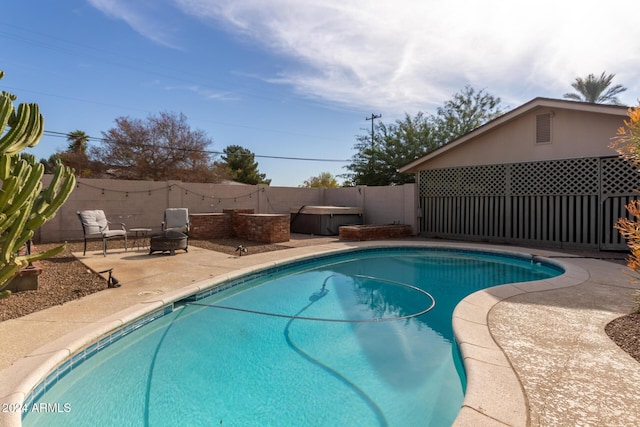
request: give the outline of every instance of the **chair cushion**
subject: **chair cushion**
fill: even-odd
[[[124,236],[126,235],[126,231],[122,230],[107,230],[103,232],[102,231],[102,236],[110,238],[108,237]]]
[[[170,208],[166,209],[164,215],[165,229],[176,229],[178,230],[183,229],[186,231],[189,220],[188,215],[188,208]]]
[[[84,226],[86,235],[99,235],[103,231],[108,229],[108,222],[103,210],[87,210],[79,212],[80,220]]]

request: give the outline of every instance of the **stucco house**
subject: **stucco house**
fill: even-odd
[[[542,98],[536,98],[465,135],[400,168],[400,172],[416,174],[420,233],[426,236],[507,243],[612,250],[624,250],[627,246],[613,226],[619,217],[628,216],[624,206],[639,195],[635,190],[640,188],[640,175],[610,147],[612,139],[628,117],[626,107]]]

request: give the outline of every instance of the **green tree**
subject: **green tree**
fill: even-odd
[[[405,114],[405,118],[392,124],[380,123],[379,128],[381,142],[375,173],[378,177],[373,180],[380,185],[399,185],[414,182],[416,177],[412,174],[401,174],[397,171],[401,166],[424,155],[436,147],[433,132],[433,128],[430,117],[421,112],[414,117]]]
[[[43,158],[42,158],[38,161],[43,164],[45,169],[45,173],[50,174],[54,173],[57,163],[59,163],[60,162],[59,153],[55,153],[51,155],[47,159]]]
[[[4,288],[20,269],[26,267],[32,262],[50,257],[60,252],[65,247],[63,245],[42,253],[21,253],[20,249],[32,238],[34,231],[53,217],[74,189],[75,179],[72,170],[58,163],[52,180],[47,188],[43,190],[41,180],[44,173],[44,165],[37,162],[34,156],[21,153],[24,149],[36,146],[42,137],[44,130],[44,119],[35,103],[21,103],[16,110],[13,105],[16,96],[2,90],[0,94],[0,180],[2,184],[0,191],[0,298],[8,296],[10,292]],[[0,70],[0,79],[5,75]]]
[[[489,94],[482,90],[478,91],[467,85],[461,92],[457,93],[441,107],[437,109],[437,115],[430,115],[420,112],[414,117],[408,115],[392,124],[378,123],[373,136],[374,140],[372,145],[370,134],[356,136],[355,152],[351,164],[345,167],[351,172],[342,176],[349,182],[355,185],[393,185],[414,182],[415,178],[412,174],[399,174],[398,168],[459,137],[501,115],[500,99]]]
[[[250,185],[264,184],[270,185],[271,179],[266,179],[266,175],[258,171],[258,164],[255,160],[255,155],[249,150],[237,145],[232,145],[226,147],[223,151],[222,159],[226,165],[226,168],[233,180]]]
[[[420,111],[414,118],[406,114],[404,119],[390,124],[379,122],[375,128],[374,137],[375,144],[371,145],[371,137],[367,135],[356,136],[357,142],[354,147],[357,153],[352,157],[352,163],[345,167],[352,172],[344,175],[347,180],[355,185],[366,185],[375,186],[398,185],[415,181],[414,174],[401,174],[397,171],[399,167],[425,154],[436,146],[433,139],[432,124],[429,117]]]
[[[617,95],[628,89],[620,85],[611,86],[615,74],[607,75],[604,71],[598,78],[594,74],[590,74],[585,78],[577,77],[575,82],[571,84],[576,92],[563,94],[563,98],[572,100],[593,103],[621,105],[617,97]]]
[[[468,84],[463,90],[453,95],[452,99],[445,102],[443,107],[439,107],[433,121],[436,142],[438,147],[472,131],[482,125],[500,116],[503,112],[500,105],[501,101],[499,97],[495,97],[485,92],[484,89],[477,91]]]
[[[356,136],[356,142],[354,146],[355,153],[351,159],[351,163],[345,167],[349,172],[340,176],[353,185],[388,185],[380,180],[383,178],[377,172],[382,166],[382,157],[380,148],[380,144],[376,144],[376,141],[381,139],[380,130],[381,122],[376,127],[376,131],[374,134],[374,144],[371,143],[371,137],[368,135],[360,135]]]
[[[304,181],[301,187],[310,188],[337,188],[340,186],[334,176],[329,172],[321,172],[318,176],[312,177]]]
[[[119,178],[149,180],[168,180],[173,179],[194,182],[215,182],[211,170],[212,162],[207,148],[212,142],[204,131],[191,129],[184,114],[164,113],[149,116],[146,121],[124,117],[115,118],[116,126],[103,134],[103,144],[92,151],[90,157],[107,165],[113,175]]]

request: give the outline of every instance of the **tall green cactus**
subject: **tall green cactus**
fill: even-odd
[[[13,102],[17,97],[2,90],[0,97],[0,178],[2,185],[0,192],[0,298],[8,296],[11,292],[3,289],[19,270],[38,260],[44,259],[55,255],[64,249],[64,245],[57,247],[45,252],[32,254],[19,254],[21,247],[32,238],[35,230],[51,219],[73,191],[75,180],[73,170],[58,163],[52,181],[46,189],[42,190],[43,165],[37,162],[34,156],[20,154],[24,149],[38,144],[44,132],[44,119],[37,104],[19,104],[18,108],[14,109]],[[0,71],[0,80],[5,74]]]

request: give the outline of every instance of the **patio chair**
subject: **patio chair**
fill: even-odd
[[[78,211],[77,214],[83,227],[84,239],[84,245],[83,256],[86,255],[87,240],[103,239],[103,256],[106,256],[107,248],[107,239],[124,238],[125,252],[127,251],[127,232],[124,223],[118,223],[119,228],[110,229],[111,222],[108,221],[103,210],[85,210],[83,211]]]
[[[162,223],[162,231],[177,231],[188,235],[189,229],[189,216],[187,208],[169,208],[164,211],[164,219]]]

